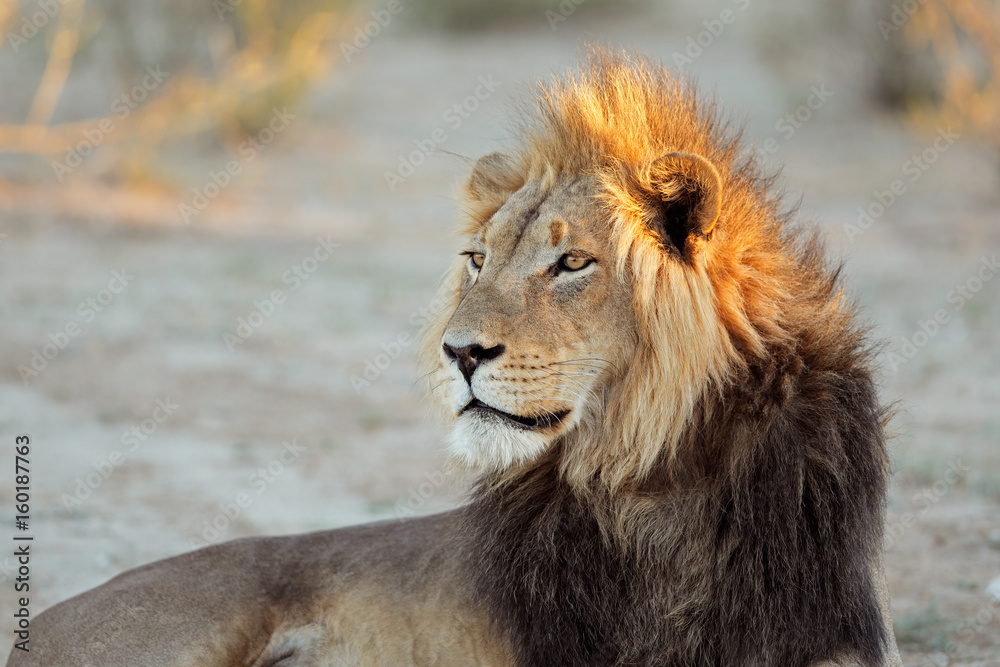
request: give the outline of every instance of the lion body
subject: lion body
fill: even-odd
[[[780,199],[712,105],[699,102],[692,88],[652,63],[596,54],[580,75],[543,87],[512,155],[495,154],[479,160],[467,184],[466,257],[443,287],[450,309],[427,333],[424,355],[434,396],[451,426],[449,445],[457,460],[482,471],[468,506],[445,515],[293,537],[237,541],[140,568],[43,613],[35,623],[37,653],[12,656],[9,665],[433,665],[894,666],[898,664],[880,552],[888,472],[883,422],[865,339],[816,241],[794,229]]]
[[[450,667],[499,667],[510,664],[502,648],[491,638],[485,618],[476,611],[463,581],[454,542],[460,519],[455,512],[430,517],[373,524],[296,536],[239,539],[130,570],[101,586],[48,609],[33,622],[29,653],[14,650],[7,665],[49,667],[195,667],[222,666],[341,667],[419,665]]]

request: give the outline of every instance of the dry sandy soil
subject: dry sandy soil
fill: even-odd
[[[85,168],[60,187],[0,187],[0,350],[0,425],[8,472],[15,433],[32,437],[32,607],[35,612],[141,563],[190,550],[195,544],[250,535],[299,532],[445,508],[460,502],[464,480],[442,479],[441,432],[427,419],[411,341],[445,264],[456,249],[454,185],[467,166],[462,159],[439,151],[391,192],[383,176],[438,127],[448,136],[439,148],[470,157],[501,146],[510,101],[525,83],[572,63],[583,40],[598,39],[650,51],[668,60],[723,7],[691,5],[671,14],[576,14],[552,32],[547,20],[473,35],[421,35],[392,27],[326,81],[289,125],[191,225],[181,224],[177,206],[192,199],[189,189],[148,201],[90,189]],[[761,144],[775,137],[778,149],[763,159],[778,167],[792,203],[802,194],[802,219],[823,229],[832,256],[845,260],[848,285],[883,347],[884,398],[899,402],[892,447],[895,470],[885,554],[899,639],[909,665],[1000,665],[1000,603],[985,590],[1000,574],[1000,284],[991,266],[1000,251],[1000,189],[995,155],[965,137],[943,144],[915,181],[909,160],[934,146],[935,128],[917,132],[867,103],[864,58],[817,33],[796,46],[770,36],[797,29],[794,19],[779,19],[755,3],[689,66],[748,126],[748,138]],[[38,376],[24,381],[17,369],[72,321],[80,330]],[[906,190],[858,236],[847,228],[897,178]],[[283,298],[244,341],[228,345],[226,336],[276,289]],[[456,127],[443,113],[475,92],[482,76],[501,84]],[[202,187],[227,159],[217,155],[190,160],[185,171],[189,187]],[[14,601],[10,586],[12,559],[1,559],[0,624],[8,637]],[[12,532],[12,475],[0,475],[0,524]],[[360,391],[351,384],[384,350],[394,358]],[[797,110],[810,117],[790,134],[775,123]],[[808,114],[800,110],[819,85],[832,94]],[[221,509],[242,494],[251,502],[231,521]],[[337,244],[324,262],[304,262],[320,244]],[[128,280],[119,294],[103,293],[115,270]],[[78,304],[102,297],[108,303],[92,315]],[[298,265],[306,279],[286,279]]]

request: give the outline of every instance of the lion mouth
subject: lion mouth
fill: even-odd
[[[478,399],[473,399],[459,414],[463,414],[471,410],[475,410],[494,414],[520,427],[530,429],[542,429],[556,426],[568,416],[570,410],[565,410],[538,416],[522,416],[508,413],[486,404]]]

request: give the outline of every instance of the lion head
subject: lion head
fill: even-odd
[[[596,478],[616,487],[641,478],[676,449],[703,396],[728,384],[747,360],[770,344],[791,339],[783,289],[801,268],[790,256],[778,227],[783,215],[749,155],[741,153],[738,134],[730,131],[711,104],[700,105],[691,84],[650,63],[595,52],[582,72],[540,87],[509,151],[485,156],[477,162],[463,189],[467,215],[462,256],[444,286],[449,304],[425,338],[424,355],[433,396],[450,422],[449,450],[462,461],[486,471],[515,470],[547,453],[556,453],[564,477],[583,483]]]

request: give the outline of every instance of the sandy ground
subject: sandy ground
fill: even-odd
[[[677,13],[574,15],[552,31],[544,15],[534,24],[464,36],[422,35],[389,29],[321,86],[278,138],[190,225],[181,225],[177,205],[191,200],[190,190],[155,200],[125,225],[115,195],[87,190],[86,169],[58,188],[0,187],[0,350],[0,438],[28,432],[32,439],[33,613],[131,567],[209,542],[249,535],[298,532],[450,507],[460,501],[464,480],[444,479],[441,434],[429,420],[417,379],[413,338],[441,271],[455,250],[454,185],[466,167],[461,159],[439,151],[392,191],[383,177],[438,127],[448,136],[439,148],[472,157],[501,146],[509,102],[524,83],[573,63],[584,39],[634,46],[668,59],[723,8],[688,4]],[[883,347],[884,395],[899,406],[892,445],[895,472],[885,556],[899,637],[908,665],[1000,665],[1000,604],[985,589],[1000,573],[1000,287],[993,264],[1000,249],[997,157],[963,136],[934,148],[934,162],[913,181],[911,158],[934,147],[935,131],[915,132],[866,103],[863,59],[818,36],[799,48],[767,37],[783,28],[761,3],[744,10],[761,14],[735,23],[689,66],[748,126],[748,137],[760,144],[777,139],[767,164],[785,165],[782,180],[793,201],[802,194],[802,218],[823,229],[832,255],[846,260],[848,283]],[[80,329],[38,375],[23,379],[18,370],[72,322]],[[849,226],[898,178],[906,190],[859,234]],[[14,604],[11,558],[0,558],[0,616],[6,637]],[[480,87],[482,79],[499,83],[457,127],[443,115]],[[227,158],[209,155],[187,165],[188,187],[202,187]],[[775,123],[808,103],[817,86],[831,92],[790,135]],[[0,476],[3,534],[12,533],[12,474]],[[371,363],[385,366],[359,391],[351,382]],[[251,501],[232,519],[223,510],[242,494]],[[237,337],[240,318],[255,322],[245,339]]]

